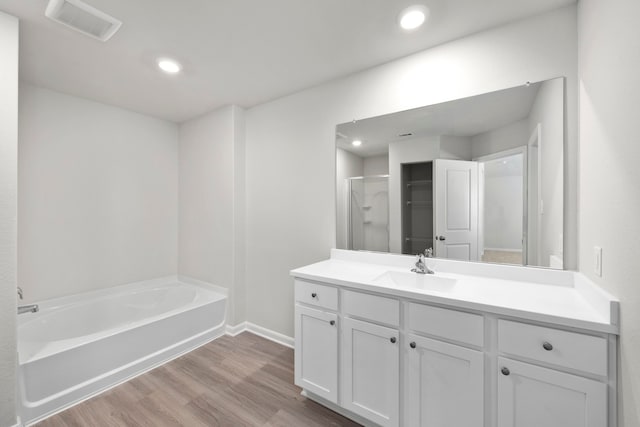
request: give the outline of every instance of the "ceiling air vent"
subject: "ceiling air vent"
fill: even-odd
[[[44,14],[49,18],[79,32],[102,41],[107,41],[121,26],[122,22],[91,6],[79,0],[50,0]]]

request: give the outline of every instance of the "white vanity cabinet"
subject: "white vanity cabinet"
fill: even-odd
[[[590,379],[500,357],[498,357],[500,369],[498,388],[498,427],[592,427],[607,426],[607,384]]]
[[[498,348],[501,355],[498,359],[498,427],[531,427],[543,425],[549,427],[589,427],[606,426],[608,422],[607,375],[609,366],[607,355],[607,338],[506,320],[498,320]],[[562,372],[570,368],[573,373]],[[526,359],[526,363],[514,359]]]
[[[337,307],[337,292],[336,288],[304,282],[296,282],[295,329],[295,384],[333,403],[338,403],[338,316],[335,311]]]
[[[484,318],[479,315],[408,302],[405,307],[408,330],[406,344],[404,373],[406,389],[405,398],[405,425],[418,427],[447,426],[484,427],[484,353],[481,349],[484,341]],[[439,339],[440,337],[460,343],[461,345],[446,342]],[[417,335],[417,333],[433,335],[435,339]]]
[[[575,272],[481,265],[447,260],[433,260],[435,276],[413,276],[409,273],[413,258],[397,256],[336,251],[332,251],[332,259],[295,270],[295,383],[306,391],[308,397],[366,426],[407,427],[617,427],[616,365],[619,302]],[[465,273],[446,273],[447,268]],[[401,268],[405,258],[408,266]]]
[[[344,316],[342,323],[341,359],[342,363],[341,376],[341,406],[384,427],[395,427],[399,425],[400,354],[399,311],[399,300],[362,293],[342,290],[342,312]]]
[[[343,340],[342,353],[342,396],[341,403],[344,408],[386,427],[394,427],[399,425],[399,353],[399,334],[397,330],[370,323],[349,318],[345,318],[342,327]]]

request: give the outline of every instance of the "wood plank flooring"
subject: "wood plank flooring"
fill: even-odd
[[[224,336],[181,357],[95,397],[38,423],[37,427],[83,426],[151,426],[156,427],[167,426],[210,427],[219,426],[314,427],[359,425],[300,395],[300,388],[294,385],[293,361],[294,355],[293,350],[252,334],[246,332],[234,337]]]

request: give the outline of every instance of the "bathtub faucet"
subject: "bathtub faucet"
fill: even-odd
[[[31,305],[17,306],[18,314],[21,314],[29,312],[34,313],[39,311],[39,306],[36,304],[29,304]]]
[[[18,314],[22,314],[25,313],[30,312],[34,313],[39,311],[39,306],[36,304],[32,304],[30,305],[18,306],[17,308]],[[23,292],[21,288],[22,287],[17,287],[17,291],[19,299],[22,300],[23,298]]]

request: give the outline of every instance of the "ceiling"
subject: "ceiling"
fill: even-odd
[[[246,108],[476,32],[574,3],[570,0],[242,0],[84,0],[89,4],[124,22],[121,28],[107,43],[97,41],[49,20],[43,15],[48,0],[0,0],[0,10],[20,18],[20,77],[25,82],[178,122],[194,117],[226,104],[236,104]],[[427,4],[432,14],[427,25],[413,32],[402,31],[397,24],[398,13],[404,8],[415,3]],[[164,75],[157,70],[155,61],[158,56],[172,56],[184,64],[184,72],[175,76]]]
[[[444,135],[462,137],[470,137],[511,124],[528,117],[541,83],[525,85],[452,101],[338,125],[336,138],[338,147],[351,152],[361,157],[368,157],[387,153],[389,143],[407,138],[420,138]],[[354,139],[362,140],[362,146],[354,147],[351,143]]]

